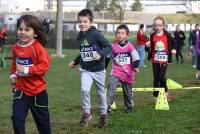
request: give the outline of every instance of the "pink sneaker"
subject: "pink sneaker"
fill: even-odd
[[[157,97],[153,97],[152,99],[152,103],[155,104],[157,103]]]
[[[169,96],[169,92],[166,92],[166,97],[168,102],[170,102],[172,99],[170,95]]]

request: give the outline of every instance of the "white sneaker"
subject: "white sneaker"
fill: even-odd
[[[191,66],[194,68],[196,68],[196,65]]]

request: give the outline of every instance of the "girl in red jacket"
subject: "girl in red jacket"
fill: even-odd
[[[48,54],[42,45],[42,42],[45,41],[45,37],[43,33],[42,23],[39,21],[37,17],[30,15],[23,15],[18,19],[17,24],[17,33],[19,41],[14,45],[12,49],[13,55],[13,60],[11,68],[11,72],[10,79],[13,86],[13,91],[14,93],[13,98],[12,113],[12,117],[14,132],[18,134],[25,134],[25,119],[28,113],[29,108],[36,123],[39,133],[51,134],[50,123],[50,118],[48,110],[48,96],[46,90],[46,83],[44,79],[44,74],[49,70],[50,59]]]

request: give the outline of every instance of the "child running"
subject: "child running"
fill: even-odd
[[[50,58],[48,54],[44,48],[42,42],[46,40],[43,32],[42,23],[35,16],[29,15],[22,15],[17,21],[17,33],[19,41],[14,45],[12,49],[13,55],[13,60],[11,68],[11,72],[10,79],[13,86],[13,90],[14,94],[13,96],[12,115],[12,119],[13,123],[14,133],[19,134],[25,134],[25,121],[29,108],[35,121],[40,134],[51,134],[50,122],[50,118],[48,108],[48,96],[46,90],[46,83],[44,79],[45,73],[49,70]]]
[[[107,111],[110,112],[111,112],[111,106],[114,100],[114,96],[116,88],[117,87],[119,83],[121,83],[123,91],[124,101],[124,103],[127,108],[127,112],[133,112],[133,104],[134,106],[133,99],[132,84],[134,81],[135,73],[138,73],[139,71],[139,67],[138,69],[140,59],[138,53],[134,47],[135,46],[131,43],[127,41],[127,37],[129,34],[129,30],[127,26],[123,24],[117,27],[116,34],[118,41],[113,43],[112,46],[112,67],[111,72],[110,81],[108,85],[107,102],[108,107]]]
[[[154,31],[150,36],[150,45],[148,59],[152,61],[152,65],[153,71],[154,81],[153,83],[154,87],[161,87],[165,88],[166,95],[169,102],[171,99],[170,95],[169,97],[169,92],[166,83],[166,74],[168,63],[171,59],[169,59],[169,56],[170,52],[176,53],[176,51],[174,48],[172,51],[173,43],[173,39],[171,35],[164,29],[165,27],[165,22],[163,18],[161,17],[156,17],[153,22],[154,30]],[[156,102],[157,100],[158,94],[159,92],[154,90],[153,95],[154,96],[153,101]]]
[[[81,89],[82,111],[82,116],[80,120],[80,126],[83,127],[87,126],[92,117],[90,111],[91,107],[90,96],[90,92],[93,80],[96,88],[97,96],[100,110],[100,118],[99,122],[100,124],[100,128],[103,128],[107,126],[107,105],[106,101],[105,80],[106,75],[105,66],[105,58],[110,52],[111,54],[111,47],[109,43],[101,33],[101,32],[96,29],[93,25],[93,15],[91,10],[87,9],[84,9],[78,13],[78,23],[80,30],[77,40],[80,47],[80,53],[77,58],[69,63],[69,67],[72,68],[79,64],[80,65],[81,81]]]

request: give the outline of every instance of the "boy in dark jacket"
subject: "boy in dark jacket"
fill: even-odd
[[[82,116],[80,120],[80,126],[82,127],[87,126],[92,117],[90,111],[91,107],[90,96],[90,92],[93,80],[96,88],[97,98],[99,103],[100,115],[100,127],[102,128],[107,126],[107,105],[106,100],[105,79],[106,75],[105,64],[105,58],[110,52],[111,54],[111,46],[109,43],[101,33],[101,32],[96,29],[92,24],[93,19],[93,15],[91,11],[87,9],[84,9],[78,13],[78,23],[80,30],[77,40],[80,47],[80,53],[76,59],[74,61],[70,62],[69,67],[72,68],[79,64],[80,65],[81,79],[81,90],[82,108],[82,112],[83,112]]]

